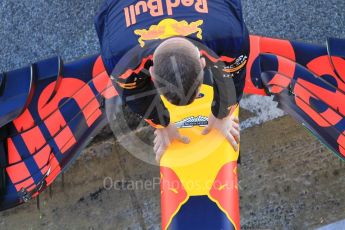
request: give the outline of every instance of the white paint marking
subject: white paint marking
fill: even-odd
[[[240,104],[241,108],[242,108],[249,111],[254,114],[256,115],[243,121],[241,121],[241,130],[243,130],[266,122],[285,115],[284,111],[281,111],[283,110],[277,108],[277,102],[273,101],[273,97],[262,96],[252,95],[248,95],[250,96],[246,96],[241,100]]]

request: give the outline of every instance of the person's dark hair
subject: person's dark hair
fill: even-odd
[[[197,95],[198,89],[202,83],[203,79],[203,72],[202,68],[198,59],[180,51],[176,51],[172,50],[155,55],[154,71],[155,77],[154,82],[156,87],[162,95],[166,97],[169,102],[175,105],[188,105],[193,102]]]

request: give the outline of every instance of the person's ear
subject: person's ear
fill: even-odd
[[[152,65],[149,69],[150,74],[152,78],[155,78],[154,72],[154,68]]]
[[[204,57],[203,57],[201,58],[200,59],[200,63],[203,70],[206,66],[206,61]]]
[[[201,83],[197,90],[197,97],[198,97],[201,91],[202,84]]]

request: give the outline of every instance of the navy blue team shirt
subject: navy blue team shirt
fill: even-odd
[[[158,92],[133,100],[133,95],[142,95],[146,92],[155,92],[155,88],[151,78],[146,70],[152,65],[152,55],[156,47],[167,38],[175,36],[182,36],[194,41],[205,58],[213,79],[215,92],[212,113],[218,118],[223,118],[229,115],[229,108],[239,102],[243,93],[246,71],[246,65],[249,54],[249,33],[243,20],[242,9],[240,0],[110,0],[106,0],[101,7],[95,18],[95,25],[101,48],[101,55],[107,72],[114,80],[115,86],[119,92],[125,104],[129,106],[131,110],[145,118],[150,124],[156,127],[166,126],[170,123],[169,114],[161,100],[156,100]],[[230,97],[228,93],[225,99],[221,93],[234,86],[236,93]],[[146,112],[154,100],[156,105],[152,111]]]

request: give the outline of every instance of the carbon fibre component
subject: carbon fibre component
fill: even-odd
[[[107,122],[103,106],[105,100],[120,100],[114,87],[108,84],[111,80],[105,70],[103,62],[99,55],[95,55],[64,65],[60,57],[56,57],[35,63],[28,67],[0,74],[0,191],[0,210],[11,208],[35,197],[55,180],[58,175],[66,170],[73,162],[82,150]],[[344,78],[345,74],[344,41],[339,39],[329,39],[328,47],[263,37],[251,36],[251,54],[248,61],[245,92],[250,94],[271,95],[279,102],[278,106],[286,111],[295,118],[343,160],[345,155],[345,107],[344,102],[345,83]]]
[[[327,41],[327,47],[331,63],[334,69],[334,71],[341,80],[345,83],[345,67],[337,63],[336,57],[339,58],[345,59],[345,39],[332,38],[328,38]]]
[[[34,70],[36,71],[37,81],[42,81],[48,79],[56,79],[56,83],[54,89],[51,94],[50,98],[48,102],[52,99],[57,92],[57,91],[62,79],[63,63],[62,59],[59,57],[52,57],[54,58],[47,59],[33,64]]]
[[[26,106],[30,101],[30,95],[32,91],[33,77],[33,70],[31,66],[29,67],[23,68],[5,73],[2,74],[1,81],[1,87],[0,108],[1,106],[0,115],[0,127],[1,127],[12,121],[16,118],[22,113]]]
[[[64,66],[61,58],[55,57],[35,63],[30,66],[32,86],[28,95],[27,100],[22,102],[23,108],[9,119],[6,115],[6,125],[2,126],[0,130],[7,130],[0,142],[0,161],[2,175],[1,179],[3,191],[0,196],[0,210],[4,210],[28,201],[37,196],[54,181],[57,176],[66,170],[95,135],[108,123],[103,109],[104,101],[107,94],[109,99],[116,100],[116,92],[112,85],[108,85],[109,77],[106,73],[101,59],[98,54],[75,61]],[[23,71],[11,71],[12,79],[20,78]]]
[[[63,63],[60,57],[54,57],[32,64],[31,66],[8,72],[0,75],[0,107],[2,108],[0,111],[0,127],[5,125],[12,121],[20,115],[26,108],[29,104],[35,90],[35,86],[41,81],[48,79],[56,79],[56,85],[52,93],[51,97],[54,96],[58,88],[58,86],[61,80],[61,72],[63,67]],[[21,87],[17,87],[19,83]]]
[[[316,122],[306,116],[303,111],[296,104],[296,99],[307,105],[310,101],[305,100],[301,94],[295,91],[296,85],[311,93],[315,98],[319,97],[315,93],[311,92],[297,81],[293,80],[291,82],[287,87],[282,84],[276,83],[270,84],[269,81],[275,73],[273,72],[263,72],[262,74],[267,87],[270,89],[273,87],[278,87],[282,89],[281,93],[277,94],[272,93],[274,96],[274,100],[278,103],[278,107],[282,109],[300,122],[316,137],[325,145],[335,154],[341,159],[345,161],[345,156],[339,153],[341,149],[345,149],[345,143],[337,143],[337,140],[341,135],[344,139],[345,135],[342,131],[345,127],[342,125],[336,126],[332,124],[332,117],[327,117],[326,115],[320,114],[320,119],[327,123],[328,125],[327,129],[319,127]],[[326,104],[322,105],[320,103],[310,104],[310,108],[316,112],[320,111],[320,106],[325,106],[329,107],[332,112],[337,114],[343,117],[344,115],[339,113],[339,111],[333,109],[331,105]]]
[[[279,107],[282,108],[304,126],[342,160],[345,160],[345,90],[345,61],[344,57],[345,51],[345,42],[341,39],[328,39],[328,47],[300,42],[276,39],[264,37],[251,36],[251,54],[248,62],[245,91],[247,94],[270,95],[274,95]]]
[[[7,151],[6,145],[4,141],[6,139],[7,135],[6,129],[4,128],[0,128],[0,202],[1,204],[1,199],[4,194],[6,191],[6,182],[7,184],[6,175],[6,167],[8,162]]]

